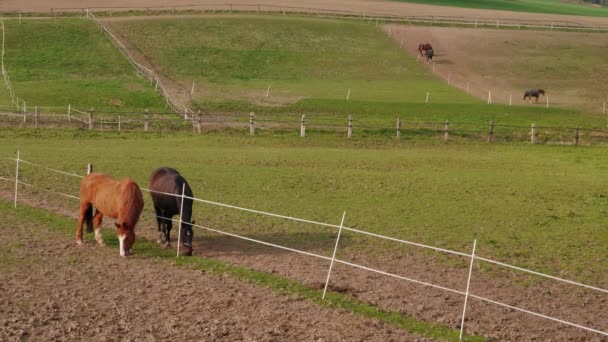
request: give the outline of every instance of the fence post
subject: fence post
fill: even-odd
[[[35,128],[37,129],[39,126],[39,110],[38,106],[35,106]]]
[[[121,131],[121,117],[119,114],[118,119],[118,131]]]
[[[181,231],[183,212],[185,189],[186,184],[184,181],[182,188],[181,200],[180,213],[179,221],[178,236],[177,255],[175,256],[179,257],[181,241]]]
[[[306,135],[306,116],[304,113],[301,118],[301,122],[300,137],[305,137]]]
[[[488,91],[487,104],[492,104],[491,94],[491,90]]]
[[[148,131],[149,129],[149,109],[145,109],[145,114],[144,127],[144,131]]]
[[[580,129],[578,126],[575,131],[575,145],[577,146],[579,145],[580,133]]]
[[[428,104],[430,93],[428,90],[426,94],[425,104]]]
[[[512,94],[510,94],[509,99],[509,106],[512,106]]]
[[[465,299],[463,309],[460,331],[459,341],[460,340],[462,340],[464,329],[464,324],[467,305],[468,298],[469,294],[471,275],[472,277],[472,272],[475,256],[476,244],[476,240],[474,240],[473,248],[471,256],[471,260],[470,264],[468,277],[466,290],[465,295]]]
[[[16,166],[15,181],[15,185],[14,204],[14,208],[18,207],[17,206],[18,192],[18,179],[19,173],[20,155],[20,151],[17,151]]]
[[[348,126],[347,137],[348,139],[352,138],[352,128],[353,130],[352,121],[352,115],[349,115],[348,120]]]
[[[448,141],[449,139],[449,124],[448,120],[446,120],[444,126],[444,141]]]
[[[71,104],[68,105],[68,110],[67,114],[68,118],[68,121],[71,122]]]
[[[549,108],[549,96],[547,95],[545,96],[546,100],[546,108]]]
[[[398,117],[397,124],[397,128],[396,139],[399,140],[400,140],[401,136],[401,131],[402,123],[400,119],[400,117]]]
[[[86,172],[87,175],[92,173],[93,171],[93,164],[89,163],[87,165],[87,172],[86,170],[87,174]]]
[[[332,260],[331,260],[325,285],[322,297],[322,300],[324,300],[329,282],[331,273],[335,259],[335,257],[337,250],[341,233],[345,217],[345,212],[343,212],[343,214],[340,225],[335,245],[334,250],[332,256]]]
[[[202,114],[200,109],[197,111],[198,115],[198,133],[201,134],[202,132]]]
[[[490,143],[493,141],[494,131],[494,120],[490,121],[488,137],[487,142]]]
[[[531,144],[535,144],[536,142],[536,124],[534,123],[532,123],[531,128],[531,133],[530,131],[531,139]]]
[[[88,125],[89,130],[92,130],[93,128],[93,108],[91,108],[88,112]]]
[[[250,135],[252,135],[252,137],[255,133],[255,124],[254,119],[255,115],[252,111],[250,114],[249,129],[250,127]]]

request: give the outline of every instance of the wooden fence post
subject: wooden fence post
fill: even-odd
[[[39,126],[39,110],[38,106],[35,106],[35,128],[37,129]]]
[[[487,142],[490,143],[493,141],[494,133],[494,120],[490,121],[488,136]]]
[[[304,113],[301,118],[301,122],[300,137],[305,137],[306,135],[306,116]]]
[[[400,119],[400,117],[398,117],[397,124],[397,128],[396,139],[399,140],[400,140],[401,136],[401,131],[402,123]]]
[[[349,115],[348,120],[348,128],[347,135],[348,139],[352,138],[352,127],[353,129],[352,122],[352,115]]]
[[[535,144],[536,142],[536,124],[534,123],[532,123],[531,128],[531,133],[530,131],[531,139],[531,144]]]
[[[449,124],[448,120],[446,120],[444,126],[444,141],[446,141],[446,143],[449,139]]]
[[[91,131],[93,128],[93,117],[94,111],[92,107],[88,112],[88,127]]]
[[[118,131],[121,131],[121,117],[119,114],[118,119]]]
[[[90,162],[88,165],[87,163],[87,175],[93,172],[93,166]]]
[[[575,145],[577,146],[579,145],[580,135],[580,129],[578,126],[575,131]]]
[[[68,118],[68,121],[71,122],[71,104],[68,105],[68,110],[67,114]]]
[[[198,133],[201,134],[202,132],[202,114],[200,109],[197,111],[198,115]]]
[[[250,127],[250,135],[254,135],[255,133],[255,124],[254,119],[255,115],[252,111],[250,114],[249,129]]]
[[[145,114],[144,127],[144,131],[148,131],[149,129],[149,109],[145,109]]]

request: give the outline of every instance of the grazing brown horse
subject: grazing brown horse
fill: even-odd
[[[134,230],[144,206],[143,197],[139,187],[131,178],[126,178],[120,181],[115,180],[106,175],[99,173],[91,173],[83,178],[80,187],[80,211],[77,228],[77,244],[83,244],[82,237],[83,224],[86,220],[87,232],[91,232],[95,227],[95,238],[99,245],[105,245],[100,231],[103,215],[116,219],[115,224],[120,245],[120,256],[130,256],[132,246],[135,240],[135,234]],[[96,210],[93,216],[93,205]]]
[[[530,89],[525,91],[523,99],[525,101],[527,97],[529,101],[530,104],[531,102],[532,97],[535,97],[536,101],[536,103],[538,103],[538,99],[540,95],[545,95],[545,90],[541,89]]]
[[[418,49],[420,56],[424,56],[426,55],[426,51],[430,49],[431,50],[433,49],[431,45],[428,43],[421,43],[418,45]]]

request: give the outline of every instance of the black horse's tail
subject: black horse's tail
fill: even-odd
[[[93,205],[90,205],[85,213],[85,217],[84,218],[86,225],[86,232],[88,233],[92,233],[93,231]]]

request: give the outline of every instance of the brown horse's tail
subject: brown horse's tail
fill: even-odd
[[[86,210],[84,219],[86,224],[86,232],[88,233],[92,233],[93,231],[93,205],[90,205],[87,210]]]

